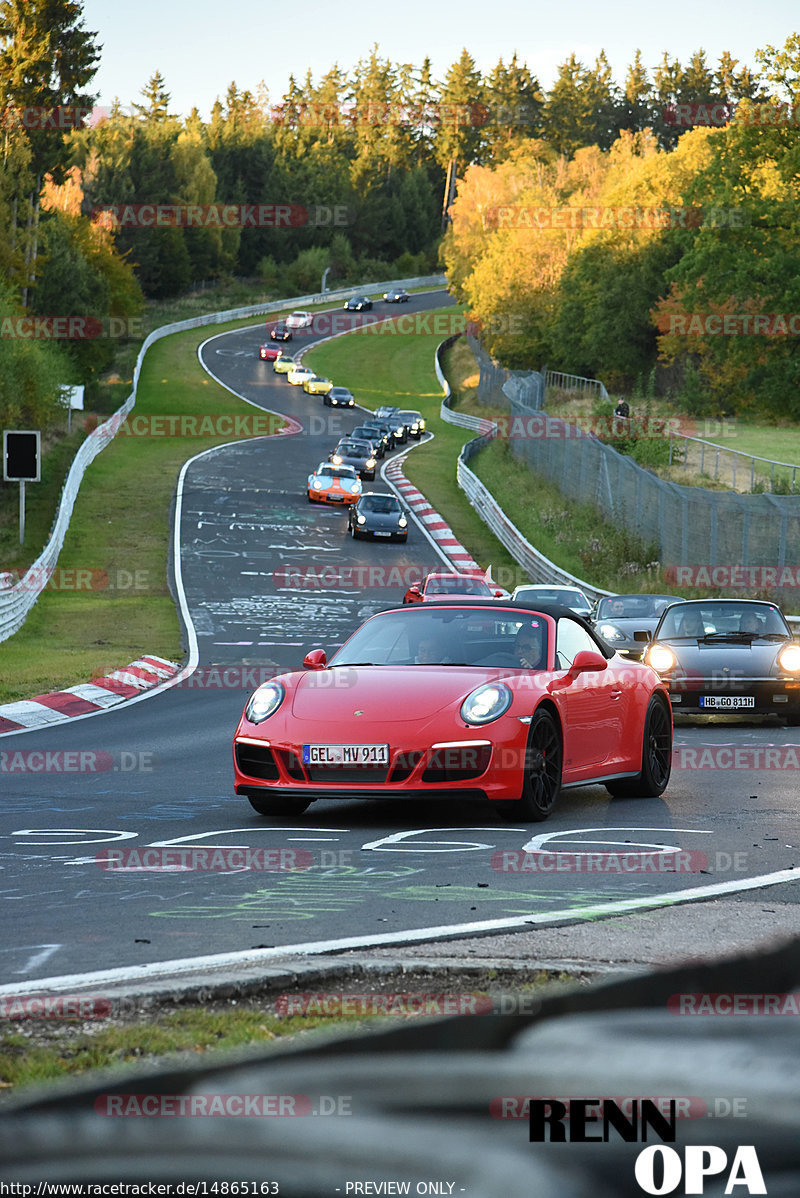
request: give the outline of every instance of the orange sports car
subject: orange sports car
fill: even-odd
[[[307,493],[309,502],[340,504],[348,505],[356,502],[362,494],[362,483],[355,468],[351,466],[335,465],[330,462],[322,462],[308,478]]]

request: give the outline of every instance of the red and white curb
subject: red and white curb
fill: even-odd
[[[62,722],[67,717],[81,716],[112,707],[172,677],[182,668],[179,664],[156,656],[143,656],[125,667],[88,683],[77,685],[67,689],[0,706],[0,734],[44,727]]]
[[[447,523],[414,485],[407,480],[403,472],[401,459],[394,459],[383,471],[386,481],[401,494],[404,501],[420,521],[428,534],[456,569],[463,571],[482,570],[479,565],[459,541]]]

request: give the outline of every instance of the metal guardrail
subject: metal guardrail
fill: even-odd
[[[603,399],[610,400],[606,387],[600,380],[587,378],[570,374],[547,370],[545,374],[545,387],[552,386],[564,390],[588,391],[598,395]]]
[[[283,299],[200,316],[162,326],[147,335],[138,354],[134,370],[131,392],[121,407],[106,421],[89,434],[76,453],[64,484],[48,542],[42,552],[16,585],[0,591],[0,643],[19,630],[52,576],[67,533],[74,505],[86,468],[114,437],[135,403],[140,373],[145,354],[156,341],[175,333],[282,310],[286,308],[324,304],[349,296],[354,292],[353,286],[333,291]],[[408,287],[440,286],[446,283],[445,275],[431,275],[402,280],[394,279],[368,284],[367,291],[386,289],[400,283]]]
[[[524,570],[532,583],[577,586],[593,600],[613,593],[595,587],[559,568],[536,549],[512,522],[489,491],[467,465],[467,461],[488,445],[497,435],[498,425],[491,420],[453,411],[451,389],[441,367],[440,355],[462,335],[457,334],[440,343],[435,354],[435,372],[445,394],[440,409],[441,419],[447,423],[478,433],[477,437],[465,444],[460,453],[457,464],[457,477],[458,485],[482,520]]]
[[[730,455],[732,468],[731,489],[737,491],[737,460],[741,458],[750,463],[749,476],[749,492],[754,493],[756,465],[757,461],[771,468],[770,475],[770,491],[774,492],[776,467],[791,471],[790,493],[796,493],[796,476],[800,466],[747,453],[743,451],[730,449],[717,443],[678,432],[671,431],[669,441],[669,466],[673,465],[674,444],[679,441],[683,441],[683,459],[680,465],[686,467],[695,463],[689,453],[689,443],[698,448],[696,454],[698,471],[701,475],[705,473],[706,448],[714,452],[714,480],[720,479],[720,455]]]

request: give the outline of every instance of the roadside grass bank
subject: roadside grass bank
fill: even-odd
[[[0,572],[24,572],[40,554],[46,543],[57,511],[63,484],[75,454],[90,429],[110,416],[124,403],[131,390],[134,367],[145,336],[161,326],[220,311],[266,303],[279,305],[285,297],[270,294],[259,279],[230,279],[214,285],[196,287],[182,296],[162,301],[147,301],[143,315],[131,326],[140,335],[117,339],[113,363],[104,376],[93,388],[85,410],[72,412],[71,431],[67,433],[67,409],[57,425],[42,437],[42,482],[26,486],[26,528],[24,545],[19,545],[19,484],[0,484]],[[206,334],[255,325],[267,317],[250,316],[224,325],[207,327]],[[316,313],[342,307],[341,300],[331,304],[313,306]],[[278,319],[292,311],[288,305],[269,319]],[[430,288],[411,288],[411,294]],[[367,293],[374,292],[374,287],[366,286]],[[138,402],[135,413],[142,409]]]
[[[329,976],[321,986],[304,983],[302,993],[286,987],[283,992],[209,998],[203,1003],[139,1003],[134,999],[123,1000],[129,1013],[100,1020],[5,1019],[0,1025],[0,1094],[13,1099],[22,1088],[75,1078],[95,1070],[135,1066],[140,1073],[143,1063],[163,1068],[172,1060],[214,1063],[213,1056],[241,1050],[326,1039],[405,1025],[445,1008],[444,999],[466,1009],[484,1010],[490,999],[492,1009],[500,1015],[515,1010],[532,1012],[541,999],[592,983],[593,971],[530,967],[523,971],[477,964],[467,972],[456,966],[433,970],[424,967],[353,976],[349,969],[335,981]],[[295,1010],[299,1002],[307,1003],[306,1014],[281,1014],[279,1009]],[[331,1014],[317,1013],[325,1005]]]
[[[428,430],[435,434],[433,440],[419,446],[406,458],[403,468],[406,476],[445,518],[456,536],[483,568],[492,567],[494,577],[509,590],[527,581],[525,573],[484,524],[458,487],[455,474],[457,458],[464,443],[470,439],[470,432],[447,424],[440,419],[442,393],[433,366],[436,348],[442,339],[441,333],[415,333],[412,337],[395,334],[387,326],[375,326],[375,331],[364,329],[328,342],[308,352],[303,359],[316,371],[330,377],[336,384],[349,387],[359,403],[372,410],[383,404],[394,404],[419,410],[425,418]],[[452,315],[459,310],[450,307],[439,311]]]
[[[211,447],[242,439],[241,435],[192,436],[132,435],[122,430],[86,470],[56,571],[19,632],[0,644],[0,702],[7,702],[58,689],[110,672],[149,652],[179,662],[183,656],[178,614],[166,581],[170,539],[170,508],[180,468],[187,459]],[[166,338],[152,346],[144,359],[133,417],[259,415],[261,426],[275,433],[284,423],[239,400],[204,374],[197,361],[197,346],[213,333],[257,323],[253,317],[223,326],[193,330]]]

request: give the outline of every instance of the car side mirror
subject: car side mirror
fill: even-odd
[[[309,670],[320,670],[324,669],[327,663],[326,652],[322,649],[314,649],[307,654],[303,660],[303,668]]]
[[[409,587],[409,593],[415,596],[421,596],[421,591],[418,585],[413,585]]]
[[[588,672],[598,672],[606,670],[608,666],[606,658],[598,652],[591,650],[582,650],[577,653],[568,672],[571,679],[577,678],[581,673]]]

